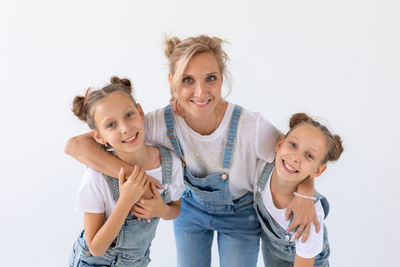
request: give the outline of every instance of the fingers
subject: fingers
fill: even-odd
[[[286,217],[286,221],[287,219],[288,221],[293,213],[291,209],[289,208],[286,209],[286,215],[285,213]]]
[[[318,218],[315,216],[313,220],[313,224],[314,224],[316,229],[316,233],[319,233],[320,229],[320,224]]]
[[[125,168],[121,167],[118,177],[119,187],[121,188],[125,181],[125,176],[124,169]]]
[[[153,182],[150,182],[151,190],[153,194],[154,198],[161,198],[161,196],[154,184]]]
[[[298,228],[298,225],[300,229],[299,223],[297,221],[293,220],[287,229],[287,232],[290,232],[296,229],[297,226]]]
[[[294,239],[295,241],[299,239],[303,232],[304,228],[304,226],[299,226],[295,234]]]
[[[302,241],[303,243],[306,242],[309,236],[311,227],[310,228],[310,224],[306,226],[303,232],[302,237]]]
[[[149,178],[153,184],[154,184],[157,189],[163,189],[163,185],[157,180],[154,178],[150,176],[148,176],[148,180]]]

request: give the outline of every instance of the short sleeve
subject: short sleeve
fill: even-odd
[[[270,122],[266,120],[260,115],[257,122],[256,137],[255,146],[256,153],[258,158],[266,161],[272,163],[274,160],[276,152],[275,151],[275,146],[278,141],[283,134],[278,130]]]
[[[106,211],[105,204],[105,196],[104,194],[105,190],[105,186],[108,186],[102,174],[90,168],[86,168],[86,170],[84,174],[82,183],[79,190],[76,202],[75,209],[83,212],[94,213],[103,213]]]

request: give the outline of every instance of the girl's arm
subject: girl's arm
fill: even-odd
[[[155,187],[153,183],[150,184],[153,194],[153,198],[149,199],[141,198],[132,209],[132,213],[138,217],[148,218],[157,217],[161,218],[165,220],[169,220],[177,218],[180,214],[181,200],[176,201],[172,201],[167,204],[164,202],[160,194]]]
[[[295,236],[295,240],[299,239],[301,235],[303,243],[307,240],[310,233],[310,224],[313,223],[316,228],[316,232],[318,233],[320,229],[320,226],[315,209],[314,201],[309,199],[305,199],[295,196],[287,208],[286,215],[288,220],[293,212],[294,217],[292,222],[289,226],[287,230],[289,232],[294,230],[298,226],[298,230]],[[303,195],[314,196],[314,181],[312,178],[308,178],[298,185],[297,192]]]
[[[133,166],[130,165],[109,153],[99,146],[90,133],[86,133],[69,139],[65,147],[65,153],[71,156],[77,160],[93,169],[112,177],[118,177],[118,174],[121,167],[123,167],[127,175],[130,175],[133,170]]]
[[[315,257],[313,258],[303,258],[297,255],[295,256],[294,267],[311,267],[313,266]]]
[[[101,256],[105,253],[117,236],[132,206],[140,199],[148,185],[149,181],[143,169],[136,167],[126,181],[125,180],[124,172],[122,167],[119,176],[119,184],[120,196],[109,218],[104,223],[104,214],[84,213],[84,221],[85,237],[90,251],[93,256]]]

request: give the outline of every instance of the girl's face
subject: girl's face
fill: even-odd
[[[177,91],[178,101],[184,110],[185,116],[188,115],[196,119],[206,119],[211,116],[215,117],[215,109],[220,102],[221,98],[222,76],[215,56],[211,53],[205,52],[206,53],[201,53],[192,57],[184,71],[180,87]]]
[[[94,119],[97,130],[92,130],[92,134],[96,141],[102,144],[108,144],[115,149],[116,153],[133,152],[143,145],[145,136],[144,123],[144,114],[139,104],[136,107],[130,98],[121,93],[115,92],[98,101],[94,110]]]
[[[303,124],[294,129],[286,138],[282,137],[276,146],[276,151],[277,153],[275,161],[276,169],[278,176],[282,179],[289,182],[299,182],[308,177],[318,177],[326,168],[326,164],[321,164],[321,163],[327,152],[327,143],[326,138],[320,130],[311,125]]]

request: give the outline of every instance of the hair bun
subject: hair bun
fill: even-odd
[[[114,85],[118,85],[123,86],[129,91],[130,94],[132,91],[132,87],[131,82],[130,80],[125,78],[121,79],[117,76],[112,76],[110,79],[110,83]]]
[[[73,113],[81,120],[86,122],[86,110],[84,107],[85,102],[85,98],[82,96],[76,96],[73,100],[73,104],[72,109]]]
[[[173,52],[176,46],[181,42],[180,39],[174,36],[175,37],[168,38],[166,35],[164,38],[165,49],[164,53],[168,59]]]
[[[290,129],[291,129],[297,125],[298,124],[302,122],[307,122],[312,121],[312,118],[307,115],[304,113],[297,113],[293,115],[292,116],[289,123]]]
[[[329,161],[334,161],[338,160],[342,153],[344,149],[343,148],[341,137],[337,135],[335,135],[333,136],[334,142],[332,151],[329,155]]]

